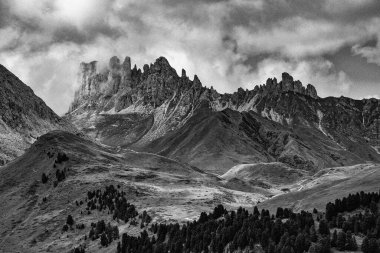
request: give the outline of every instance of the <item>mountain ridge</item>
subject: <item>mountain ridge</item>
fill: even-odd
[[[25,128],[29,126],[36,140],[20,157],[0,168],[0,200],[3,204],[0,208],[0,248],[6,250],[12,249],[22,252],[68,251],[84,243],[88,252],[104,252],[105,248],[99,246],[99,241],[88,238],[93,224],[102,219],[119,228],[120,232],[138,236],[143,227],[136,220],[117,221],[99,205],[89,208],[88,193],[112,185],[118,187],[140,211],[146,210],[156,223],[178,222],[185,224],[220,204],[232,209],[242,206],[249,208],[257,204],[274,211],[279,205],[296,210],[311,210],[316,207],[323,208],[325,203],[354,190],[377,190],[379,175],[378,165],[370,163],[380,162],[380,155],[371,147],[370,138],[379,110],[379,100],[355,100],[347,98],[320,98],[305,87],[294,91],[294,81],[283,90],[275,91],[281,85],[273,79],[255,91],[238,90],[235,94],[222,96],[214,90],[203,87],[198,78],[190,82],[184,70],[181,77],[175,74],[167,61],[162,59],[155,65],[145,67],[146,74],[136,69],[130,79],[118,60],[114,58],[111,62],[114,69],[102,77],[79,75],[86,85],[78,91],[75,103],[64,119],[58,118],[40,99],[30,95],[31,89],[23,89],[24,84],[9,73],[1,75],[0,96],[19,86],[22,92],[13,92],[10,104],[0,100],[0,109],[11,123],[14,116],[20,115],[18,134],[30,134]],[[66,122],[71,122],[93,139],[66,131]],[[65,232],[63,228],[70,214],[78,225]],[[38,120],[33,124],[35,118],[46,117],[48,122]],[[107,250],[116,250],[117,246],[114,242]],[[61,122],[65,129],[50,131],[58,127]],[[92,66],[80,68],[91,72]],[[57,124],[50,123],[49,119],[57,119]],[[292,80],[287,73],[283,79]],[[98,88],[93,91],[88,84]],[[129,82],[131,86],[122,86]]]
[[[191,163],[189,157],[195,157],[193,165],[213,171],[218,169],[204,164],[208,157],[211,164],[222,157],[222,173],[240,163],[269,162],[282,160],[293,166],[302,166],[320,168],[331,166],[351,165],[356,162],[380,161],[378,147],[372,147],[372,138],[376,128],[376,119],[380,117],[380,102],[376,99],[355,100],[343,97],[334,97],[320,98],[315,88],[309,83],[305,88],[300,81],[296,81],[287,73],[282,73],[282,79],[278,82],[276,78],[268,78],[265,84],[250,90],[240,88],[232,94],[220,94],[212,87],[208,88],[203,86],[196,74],[191,81],[183,69],[180,77],[164,57],[160,57],[152,65],[145,64],[142,71],[135,66],[131,68],[130,58],[126,57],[123,63],[116,57],[111,57],[108,70],[98,73],[95,62],[80,63],[79,80],[80,88],[76,93],[73,104],[65,117],[94,138],[108,145],[117,146],[149,151]],[[216,136],[205,142],[201,137],[208,132],[220,132],[222,136]],[[279,123],[275,130],[267,131],[268,124],[265,119]],[[227,113],[227,118],[215,115],[226,110],[234,110],[242,115]],[[291,137],[281,142],[272,136],[283,136],[284,132]],[[238,146],[228,147],[229,143],[223,140],[223,136],[231,136],[230,142]],[[269,149],[277,144],[276,152],[272,155]],[[217,139],[220,146],[217,150],[213,148]],[[317,136],[317,145],[313,143],[313,136]],[[201,142],[182,142],[187,139]],[[197,129],[203,129],[207,132],[199,133]],[[251,125],[259,124],[253,130]],[[207,120],[215,116],[214,121]],[[258,140],[252,136],[261,136]],[[244,149],[252,151],[246,154]],[[195,117],[200,119],[190,120]],[[325,151],[319,147],[325,147]]]

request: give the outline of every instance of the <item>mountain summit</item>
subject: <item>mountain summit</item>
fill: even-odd
[[[215,89],[204,87],[196,74],[191,81],[183,69],[180,77],[164,57],[160,57],[152,65],[145,64],[142,70],[135,65],[132,69],[129,56],[122,62],[115,56],[110,59],[108,70],[98,71],[96,62],[80,63],[79,88],[75,95],[74,101],[66,117],[78,127],[93,137],[107,145],[133,148],[137,150],[144,150],[175,158],[207,170],[215,171],[219,174],[240,163],[249,163],[281,161],[294,167],[321,168],[370,161],[380,161],[379,152],[372,142],[376,119],[380,117],[379,100],[373,99],[354,100],[349,98],[320,98],[314,86],[310,84],[305,86],[286,72],[280,80],[268,78],[265,84],[256,86],[251,90],[240,89],[231,94],[220,94]]]

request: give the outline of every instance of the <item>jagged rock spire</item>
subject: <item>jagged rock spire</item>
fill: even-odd
[[[198,96],[212,93],[211,100],[217,99],[222,96],[217,91],[204,88],[197,75],[194,75],[192,82],[187,76],[186,72],[183,68],[179,77],[177,73],[170,65],[167,59],[161,56],[152,64],[145,64],[142,71],[135,66],[131,70],[131,59],[127,56],[122,63],[117,56],[110,57],[108,71],[105,73],[97,73],[97,62],[81,63],[79,76],[80,88],[76,93],[72,109],[82,100],[103,95],[107,97],[111,97],[117,94],[123,94],[123,98],[114,98],[117,99],[123,99],[129,103],[122,103],[116,102],[119,109],[124,107],[133,103],[136,97],[143,97],[144,102],[157,106],[162,103],[176,91],[184,94],[189,88],[195,91],[191,94]],[[279,83],[276,78],[268,78],[265,84],[261,86],[257,86],[252,90],[237,89],[236,95],[230,94],[233,101],[239,104],[247,102],[258,92],[265,96],[269,96],[279,94],[286,92],[292,92],[316,99],[318,98],[316,90],[310,83],[305,88],[300,81],[295,79],[288,73],[284,72],[281,77],[281,81]],[[114,104],[100,100],[100,104],[107,103],[111,106]],[[228,100],[228,94],[224,97]]]
[[[277,83],[277,79],[275,77],[274,79],[268,78],[265,85],[263,87],[264,90],[267,90],[275,93],[279,93],[291,91],[295,93],[301,94],[304,95],[317,99],[318,97],[315,87],[310,84],[307,85],[307,87],[304,87],[301,81],[298,80],[294,81],[293,77],[289,74],[287,72],[283,72],[285,73],[282,73],[282,79],[280,83]]]

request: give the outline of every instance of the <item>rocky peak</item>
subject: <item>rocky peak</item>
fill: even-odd
[[[152,66],[153,72],[157,72],[165,76],[171,76],[178,77],[177,73],[174,68],[173,69],[166,58],[161,56],[161,57],[158,58]]]
[[[289,74],[285,72],[283,73],[282,74],[282,80],[278,84],[276,78],[270,79],[272,78],[268,78],[265,85],[261,86],[264,93],[269,94],[278,94],[286,92],[294,92],[294,93],[303,95],[317,99],[318,97],[315,87],[310,84],[307,85],[307,87],[303,86],[302,82],[298,80],[294,81],[293,77]]]
[[[79,77],[80,89],[76,94],[71,110],[73,110],[85,101],[93,101],[90,103],[100,110],[108,110],[114,106],[117,112],[139,101],[158,107],[175,94],[192,94],[193,98],[186,98],[185,101],[201,100],[208,99],[210,104],[219,104],[216,108],[223,108],[228,104],[233,108],[237,106],[242,106],[247,110],[252,106],[244,107],[252,98],[258,94],[262,97],[267,96],[272,96],[288,92],[310,97],[314,99],[319,99],[316,90],[310,83],[305,88],[300,81],[295,79],[288,73],[283,72],[279,83],[276,78],[268,78],[265,84],[260,86],[256,86],[253,90],[246,90],[239,88],[236,93],[220,95],[216,90],[211,90],[203,86],[197,75],[194,75],[192,82],[187,76],[186,72],[183,68],[179,77],[177,73],[171,66],[165,57],[160,57],[153,63],[149,65],[145,63],[142,69],[138,69],[136,65],[131,70],[131,59],[127,56],[122,63],[117,56],[112,56],[109,61],[109,68],[106,74],[98,73],[96,67],[97,62],[81,63]]]
[[[282,82],[283,86],[285,86],[287,88],[293,85],[293,77],[287,73],[285,72],[283,73],[282,74]]]
[[[121,66],[120,65],[120,59],[116,56],[114,56],[110,58],[109,63],[109,68],[110,72],[114,72],[115,73],[119,71]]]
[[[308,84],[306,90],[306,95],[307,95],[316,99],[317,98],[318,98],[317,92],[314,86],[310,84]]]

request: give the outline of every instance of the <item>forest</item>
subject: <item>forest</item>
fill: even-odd
[[[378,211],[379,193],[368,193],[360,192],[327,204],[325,213],[320,213],[316,210],[312,213],[303,211],[295,213],[288,209],[279,207],[275,215],[266,210],[259,211],[257,207],[253,208],[252,212],[242,208],[229,212],[221,205],[217,206],[211,214],[201,213],[199,219],[181,226],[177,224],[152,224],[150,230],[154,235],[150,238],[145,230],[139,237],[132,237],[127,234],[123,234],[117,249],[117,253],[146,252],[153,252],[157,253],[166,252],[176,253],[189,252],[223,252],[227,246],[231,252],[240,249],[248,248],[253,249],[258,245],[267,253],[294,253],[310,252],[327,253],[334,247],[342,251],[353,251],[359,249],[354,235],[365,236],[361,249],[364,253],[379,253],[380,217]],[[358,213],[350,214],[354,211]]]
[[[180,225],[179,223],[151,223],[152,219],[146,211],[139,215],[134,205],[127,201],[126,193],[112,186],[107,186],[105,191],[98,190],[87,193],[87,211],[108,209],[110,214],[115,221],[133,222],[137,225],[136,219],[140,219],[142,231],[139,236],[133,236],[123,233],[120,237],[117,228],[100,221],[96,224],[91,224],[90,239],[95,240],[101,237],[101,245],[107,247],[112,241],[118,240],[116,253],[143,253],[224,252],[227,248],[230,252],[247,249],[254,249],[259,252],[274,253],[328,253],[333,248],[343,251],[354,251],[360,249],[365,253],[379,253],[380,225],[380,216],[378,210],[378,206],[380,199],[380,192],[356,193],[327,204],[323,213],[315,209],[311,212],[303,211],[296,213],[287,208],[278,207],[276,213],[272,214],[267,210],[263,209],[260,211],[256,206],[249,210],[240,207],[235,211],[227,211],[223,205],[217,205],[211,213],[202,212],[197,220]],[[361,247],[357,244],[355,236],[364,237]]]

